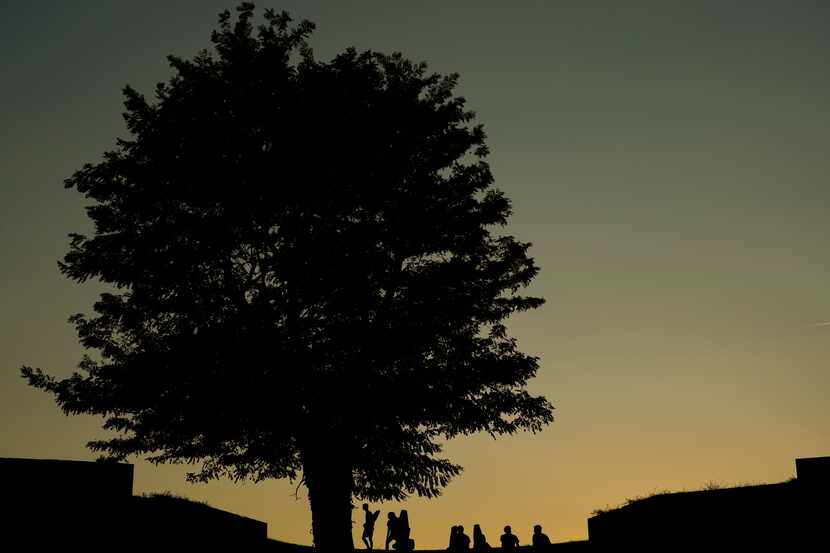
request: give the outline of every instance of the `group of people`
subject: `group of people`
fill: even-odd
[[[450,533],[449,544],[447,550],[451,553],[461,553],[469,550],[471,545],[471,540],[464,532],[463,525],[452,526]],[[479,524],[475,524],[473,530],[472,549],[475,551],[486,551],[492,548],[484,535]],[[542,526],[538,524],[534,526],[531,542],[535,550],[542,550],[551,545],[550,540],[547,535],[542,532]],[[513,550],[519,546],[519,541],[517,536],[512,533],[512,529],[509,525],[504,527],[504,533],[500,538],[501,550]]]
[[[415,543],[410,536],[410,531],[408,512],[402,509],[399,516],[392,512],[388,513],[387,530],[385,544],[385,550],[389,550],[390,544],[394,550],[404,552],[413,552]],[[472,546],[472,551],[485,551],[491,549],[478,523],[473,526],[473,536],[472,541],[464,532],[464,527],[460,525],[452,526],[450,533],[449,544],[447,549],[449,553],[458,553],[469,551]],[[368,504],[363,503],[364,518],[362,539],[367,549],[372,550],[374,546],[373,539],[375,523],[380,514],[380,510],[370,511]],[[538,551],[545,549],[551,545],[550,539],[542,531],[542,525],[534,525],[531,541],[533,548]],[[500,538],[501,550],[513,550],[519,546],[518,537],[512,533],[511,526],[504,526],[504,533]]]
[[[398,516],[393,512],[388,513],[387,527],[387,531],[385,543],[385,550],[389,550],[390,544],[394,550],[404,552],[409,552],[413,551],[415,542],[410,536],[411,530],[409,524],[408,512],[404,508]],[[364,503],[363,508],[365,516],[365,520],[363,527],[362,540],[369,550],[373,549],[373,539],[375,523],[380,513],[379,509],[373,512],[369,510],[368,504]]]

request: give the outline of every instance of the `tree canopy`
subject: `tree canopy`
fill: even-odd
[[[539,307],[544,300],[520,294],[538,272],[526,244],[496,230],[507,224],[511,203],[493,184],[484,130],[454,91],[458,75],[440,76],[398,54],[346,50],[327,62],[316,60],[306,41],[314,25],[267,9],[263,24],[253,27],[254,5],[242,3],[235,19],[226,10],[212,36],[213,52],[203,51],[190,60],[169,56],[174,76],[156,87],[154,101],[129,87],[124,88],[128,135],[97,164],[86,164],[64,183],[89,199],[88,215],[95,225],[92,236],[74,234],[59,270],[75,282],[97,279],[113,287],[94,304],[94,315],[71,316],[82,345],[90,351],[72,376],[60,380],[30,366],[21,369],[30,384],[53,394],[65,413],[100,414],[115,437],[90,442],[90,448],[114,459],[140,454],[155,462],[196,463],[195,481],[227,476],[236,479],[303,478],[310,494],[315,543],[324,549],[351,546],[350,498],[375,500],[437,495],[462,468],[441,456],[441,440],[482,431],[494,435],[540,429],[552,420],[551,404],[525,390],[539,360],[520,351],[503,323],[511,314]]]

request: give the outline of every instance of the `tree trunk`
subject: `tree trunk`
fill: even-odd
[[[305,452],[303,463],[305,483],[309,493],[309,499],[312,516],[312,530],[315,550],[325,553],[347,553],[354,549],[352,537],[352,495],[353,483],[352,468],[339,451],[334,448],[329,451]]]

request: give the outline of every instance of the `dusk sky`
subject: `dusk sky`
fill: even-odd
[[[533,244],[530,252],[542,270],[528,292],[548,300],[542,308],[508,320],[522,350],[539,357],[541,369],[528,388],[553,402],[556,420],[541,433],[493,439],[480,436],[450,441],[446,452],[466,469],[437,499],[384,504],[374,539],[381,544],[387,510],[407,508],[417,548],[446,548],[450,525],[479,523],[493,545],[507,523],[526,545],[537,522],[555,542],[586,538],[591,511],[656,491],[699,488],[707,483],[777,482],[794,476],[794,457],[830,455],[830,93],[830,3],[819,1],[429,1],[258,1],[318,25],[310,43],[319,59],[328,59],[347,47],[402,53],[440,73],[460,72],[459,90],[486,129],[495,184],[513,201],[514,213],[505,231]],[[0,457],[94,459],[83,444],[102,435],[99,418],[63,416],[51,396],[27,386],[19,374],[20,365],[33,365],[61,377],[71,374],[83,352],[67,317],[90,311],[101,285],[77,285],[59,274],[56,262],[68,251],[67,233],[90,231],[80,194],[63,188],[63,180],[126,137],[121,90],[126,83],[151,97],[155,84],[172,76],[165,55],[189,57],[206,47],[220,11],[236,4],[214,0],[49,2],[6,2],[0,10],[0,368]],[[291,482],[186,484],[186,467],[155,466],[136,458],[135,493],[169,491],[266,522],[272,538],[310,545],[310,515],[304,489],[296,501]],[[355,541],[358,545],[362,512],[355,511]]]

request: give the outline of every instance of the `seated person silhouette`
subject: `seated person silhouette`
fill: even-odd
[[[508,525],[504,527],[504,534],[500,538],[501,546],[502,550],[512,550],[518,547],[519,543],[518,539],[512,532],[511,526]]]
[[[550,540],[546,534],[542,533],[542,525],[536,524],[533,529],[532,543],[534,550],[543,550],[548,548],[551,544]]]
[[[470,547],[470,538],[464,533],[464,529],[462,525],[458,525],[457,528],[455,540],[455,547],[454,551],[468,551]]]
[[[485,551],[491,549],[491,547],[487,541],[483,533],[479,524],[475,524],[473,530],[473,551]]]
[[[369,550],[373,550],[373,536],[375,523],[381,511],[378,510],[371,512],[367,503],[364,503],[362,507],[365,514],[365,520],[363,527],[362,540]]]

